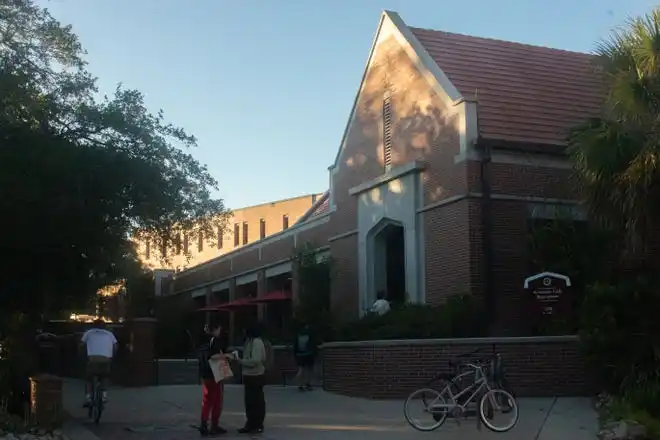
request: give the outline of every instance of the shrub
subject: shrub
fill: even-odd
[[[344,341],[371,340],[449,338],[474,337],[486,336],[488,324],[485,318],[482,302],[473,296],[463,294],[450,296],[444,304],[435,306],[408,304],[393,307],[390,312],[382,316],[370,314],[358,320],[349,323],[338,330],[335,335],[334,339]]]
[[[640,277],[630,281],[622,281],[615,285],[596,284],[588,288],[582,309],[580,337],[585,358],[602,388],[615,394],[623,393],[623,390],[636,388],[637,384],[657,382],[660,377],[660,321],[657,316],[660,305],[660,292],[646,279]]]

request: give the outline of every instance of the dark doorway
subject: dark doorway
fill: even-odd
[[[374,237],[374,259],[375,293],[381,291],[385,291],[390,302],[394,304],[400,304],[406,302],[405,240],[403,227],[394,223],[389,223],[382,228]]]

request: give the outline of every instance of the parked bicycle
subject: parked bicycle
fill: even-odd
[[[433,431],[443,425],[448,416],[452,416],[459,423],[459,418],[467,414],[472,405],[477,405],[478,420],[490,430],[496,432],[506,432],[512,429],[517,423],[519,415],[515,397],[502,386],[504,381],[501,357],[497,354],[487,359],[466,361],[461,360],[480,352],[476,351],[459,356],[457,361],[450,361],[450,366],[454,372],[447,374],[443,373],[434,377],[422,388],[411,393],[406,400],[404,407],[404,415],[408,423],[414,428],[421,431]],[[424,416],[432,420],[429,425],[425,425],[414,419],[411,414],[413,405],[420,399],[422,403]],[[511,419],[505,424],[500,426],[494,421],[496,413],[508,415]]]
[[[103,397],[102,380],[99,375],[95,375],[92,377],[91,390],[91,400],[88,407],[88,417],[93,419],[94,423],[98,425],[100,421],[101,416],[103,412],[105,403]]]

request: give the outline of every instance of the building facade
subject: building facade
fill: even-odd
[[[287,229],[300,219],[323,194],[311,194],[233,210],[224,231],[218,231],[218,236],[214,238],[212,246],[206,238],[198,236],[182,236],[177,241],[177,245],[166,250],[168,254],[164,259],[163,250],[159,245],[145,241],[137,244],[139,258],[145,266],[155,270],[163,270],[177,272],[200,264]]]
[[[177,274],[163,283],[163,293],[184,297],[203,296],[212,304],[249,296],[266,296],[280,277],[291,278],[295,292],[296,277],[290,261],[292,247],[311,242],[322,253],[331,255],[336,265],[331,305],[339,317],[356,318],[384,290],[394,299],[439,305],[450,295],[460,292],[483,296],[501,334],[522,334],[529,325],[523,281],[529,273],[527,239],[529,222],[539,218],[554,218],[559,211],[582,217],[579,199],[570,180],[570,166],[565,153],[567,134],[574,125],[599,112],[603,91],[601,79],[593,68],[591,55],[408,27],[396,13],[384,11],[334,164],[329,167],[329,190],[293,227]]]

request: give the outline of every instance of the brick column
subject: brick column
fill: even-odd
[[[267,292],[267,285],[265,271],[264,269],[258,271],[257,276],[257,297],[263,297]],[[259,322],[264,322],[265,318],[265,304],[258,304],[257,306],[258,318]]]
[[[206,300],[206,307],[210,306],[214,304],[214,300],[211,286],[207,286],[206,288],[206,292],[205,296]],[[205,312],[205,321],[206,325],[210,325],[211,319],[211,313],[213,312]]]
[[[234,311],[229,311],[229,339],[232,344],[235,340],[235,315]],[[236,300],[236,280],[237,279],[233,278],[229,280],[229,302]]]
[[[136,318],[126,322],[125,327],[125,337],[122,363],[121,368],[122,373],[121,377],[123,382],[121,385],[133,387],[151,386],[156,383],[155,344],[155,331],[156,319],[152,318]]]
[[[30,418],[34,422],[41,428],[47,430],[51,430],[61,427],[63,417],[62,408],[62,381],[59,377],[47,374],[42,374],[30,378]]]
[[[293,261],[292,266],[291,279],[292,277],[291,283],[292,303],[295,311],[299,303],[299,300],[298,296],[299,292],[299,286],[298,267],[295,261]]]

